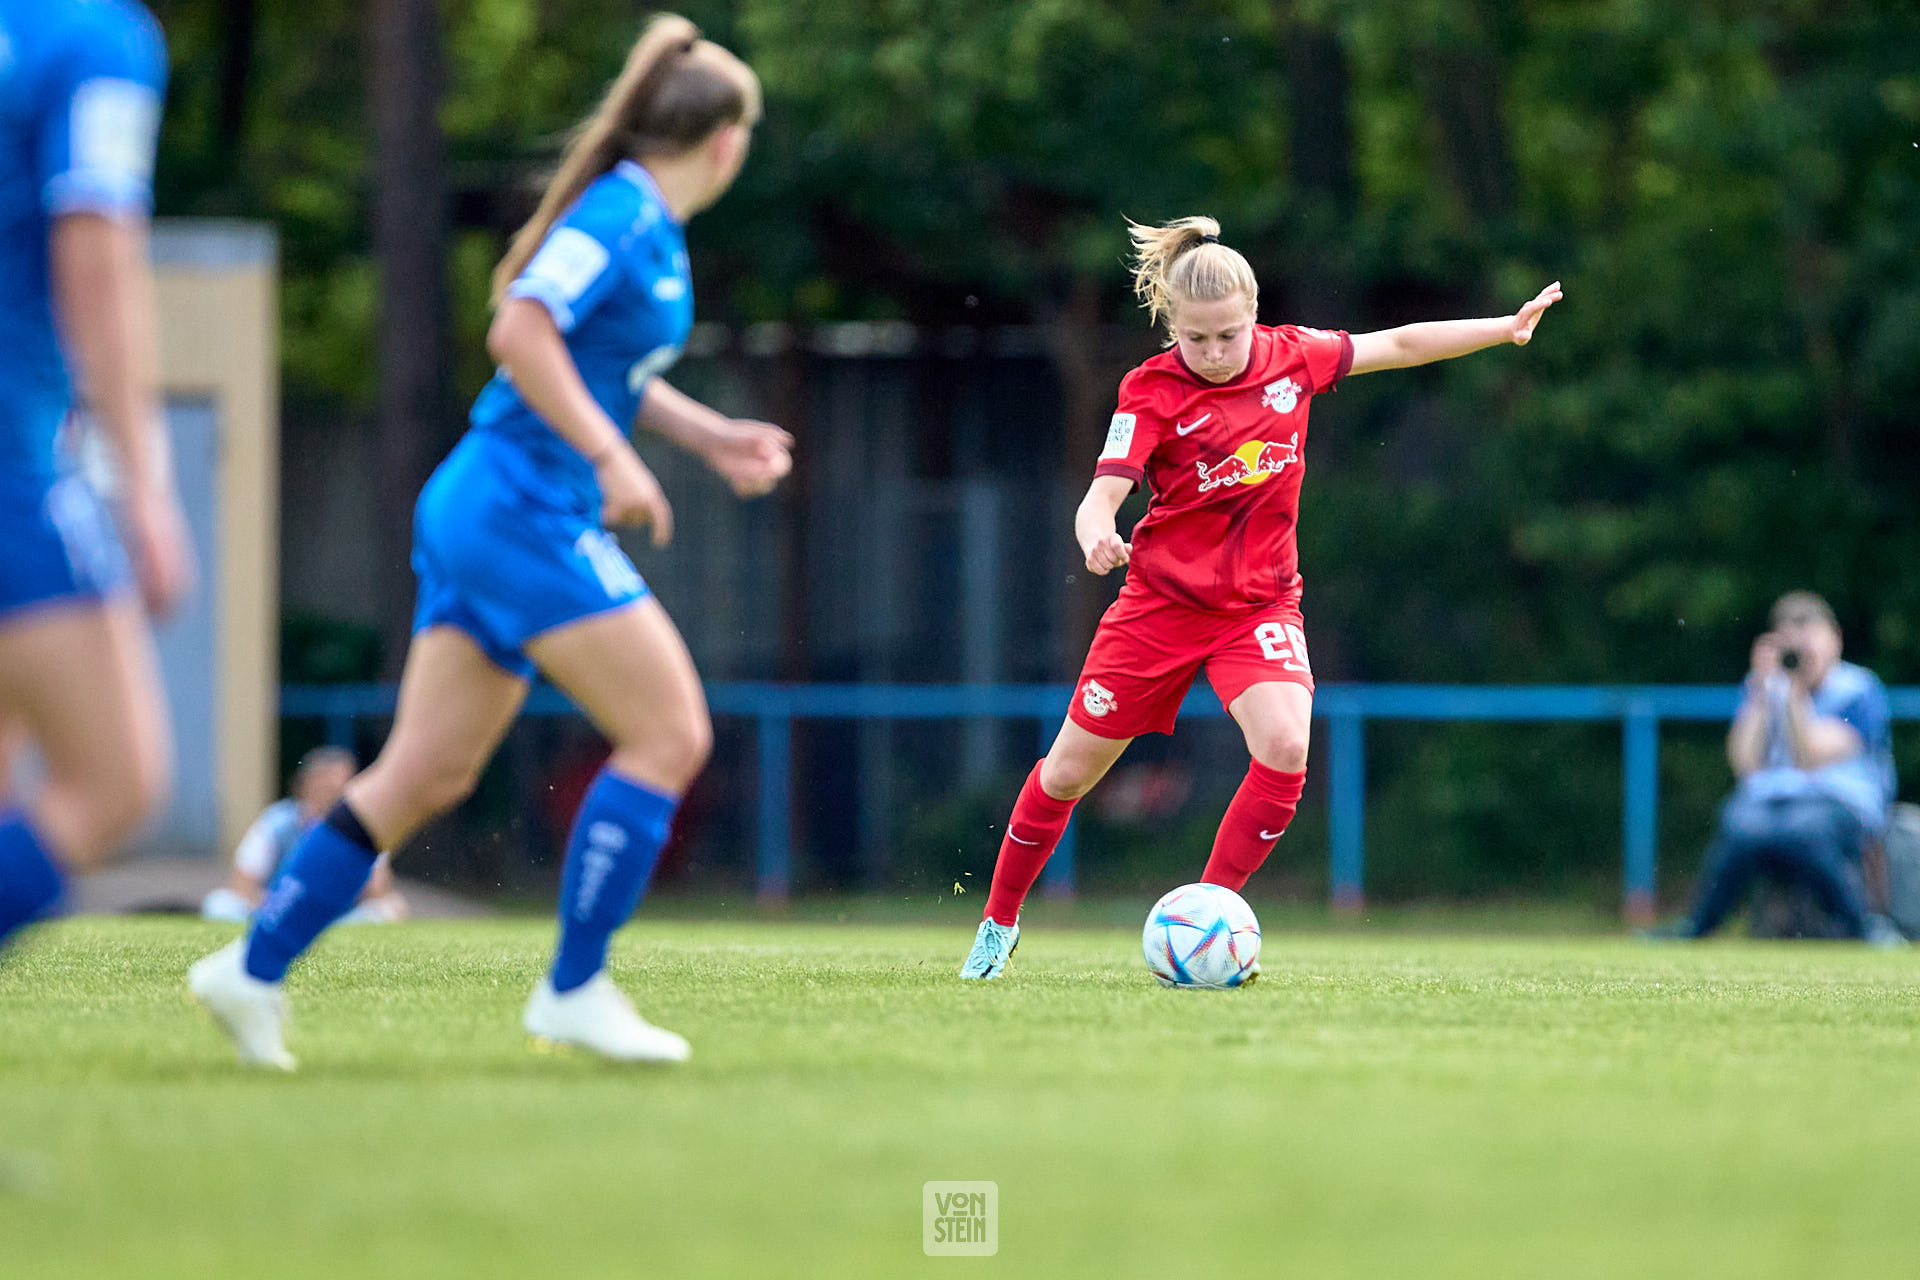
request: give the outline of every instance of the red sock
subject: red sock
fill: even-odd
[[[1252,874],[1261,866],[1294,815],[1303,790],[1305,771],[1283,773],[1269,768],[1254,760],[1223,818],[1201,881],[1240,891]]]
[[[1040,786],[1041,765],[1037,763],[1027,778],[1011,814],[994,871],[991,890],[984,915],[1002,925],[1014,925],[1026,895],[1064,833],[1076,801],[1055,799]]]

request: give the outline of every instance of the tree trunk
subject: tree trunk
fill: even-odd
[[[1788,265],[1804,340],[1805,360],[1818,395],[1820,432],[1825,466],[1830,476],[1851,484],[1859,479],[1856,425],[1867,417],[1857,388],[1859,384],[1850,374],[1835,319],[1844,254],[1839,250],[1808,237],[1796,237],[1790,247]]]
[[[1346,50],[1336,28],[1299,24],[1281,28],[1290,118],[1290,155],[1285,167],[1296,187],[1295,247],[1285,255],[1291,267],[1284,301],[1288,313],[1270,318],[1326,326],[1343,326],[1355,322],[1345,240],[1356,196],[1354,172],[1350,77]]]
[[[1101,450],[1115,389],[1101,354],[1100,285],[1096,277],[1082,270],[1069,281],[1063,305],[1048,317],[1049,339],[1062,388],[1062,456],[1060,473],[1063,515],[1069,515],[1080,490],[1091,480],[1094,463]],[[1060,530],[1059,550],[1049,557],[1063,566],[1063,607],[1057,635],[1060,677],[1067,678],[1078,672],[1097,622],[1113,595],[1113,578],[1099,578],[1086,571],[1068,526]]]
[[[1472,214],[1482,221],[1502,221],[1511,215],[1516,201],[1517,182],[1503,110],[1501,67],[1495,52],[1484,43],[1451,43],[1425,50],[1419,57],[1421,96],[1441,135],[1443,163]]]
[[[240,144],[244,130],[254,56],[254,37],[257,24],[257,0],[223,0],[220,5],[221,25],[219,69],[220,85],[215,124],[215,142],[225,175],[230,176],[238,171]]]
[[[412,510],[421,486],[458,429],[445,406],[446,286],[444,256],[447,223],[442,137],[437,116],[441,92],[438,14],[435,0],[378,0],[369,10],[372,68],[369,89],[373,134],[373,246],[381,283],[377,339],[379,385],[375,483],[379,504],[375,577],[383,629],[385,674],[398,675],[406,648],[415,589],[409,562]]]
[[[1287,171],[1304,196],[1327,205],[1332,213],[1344,216],[1350,212],[1355,195],[1349,71],[1346,50],[1336,29],[1330,27],[1296,24],[1281,29],[1289,103],[1291,156]]]

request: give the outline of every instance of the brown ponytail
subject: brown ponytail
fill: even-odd
[[[560,217],[590,184],[625,158],[680,154],[693,149],[724,125],[757,122],[761,105],[760,86],[752,71],[729,52],[701,38],[697,26],[679,15],[659,14],[647,24],[633,46],[622,69],[594,112],[576,128],[534,214],[518,231],[492,276],[493,300],[498,305]]]
[[[1192,216],[1156,226],[1128,222],[1133,249],[1133,289],[1156,323],[1172,324],[1172,309],[1180,301],[1210,301],[1244,295],[1250,309],[1257,305],[1258,285],[1250,264],[1238,251],[1218,242],[1219,224],[1210,217]]]

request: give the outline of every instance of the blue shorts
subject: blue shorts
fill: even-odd
[[[636,602],[649,593],[645,583],[614,537],[595,518],[538,503],[512,481],[513,445],[471,430],[436,470],[423,489],[415,511],[412,564],[419,584],[413,631],[449,624],[468,634],[492,661],[512,674],[531,679],[536,669],[523,650],[528,641],[553,628]]]
[[[116,527],[104,503],[84,478],[73,474],[50,482],[0,473],[0,619],[35,606],[74,600],[101,600],[125,590],[130,580],[129,564]]]

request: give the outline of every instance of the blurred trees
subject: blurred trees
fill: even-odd
[[[1803,582],[1834,595],[1859,647],[1893,675],[1920,675],[1920,575],[1900,572],[1920,551],[1909,509],[1920,453],[1906,438],[1920,377],[1920,20],[1909,5],[1778,3],[1754,5],[1386,0],[1166,5],[1148,0],[744,0],[690,5],[695,18],[751,57],[768,84],[768,115],[741,189],[694,229],[704,316],[727,320],[867,318],[1048,324],[1071,411],[1061,430],[1063,474],[1089,453],[1119,369],[1151,345],[1124,292],[1122,220],[1213,211],[1264,274],[1266,316],[1357,327],[1508,307],[1556,275],[1569,289],[1537,345],[1423,373],[1358,380],[1323,410],[1304,534],[1323,664],[1341,677],[1693,679],[1724,675],[1770,593]],[[460,404],[484,375],[485,270],[530,198],[533,174],[617,66],[638,16],[609,0],[442,0],[438,49],[419,20],[432,4],[259,6],[249,0],[160,2],[177,65],[161,170],[163,212],[272,216],[286,237],[287,387],[296,409],[365,418],[379,407],[457,426]],[[383,314],[375,227],[415,245],[442,240],[448,291],[413,253]],[[408,371],[409,353],[451,371],[451,397]],[[1142,341],[1112,352],[1095,340],[1102,324],[1135,326]],[[438,168],[422,112],[436,100],[447,160]],[[458,337],[445,355],[431,337],[445,323]]]

